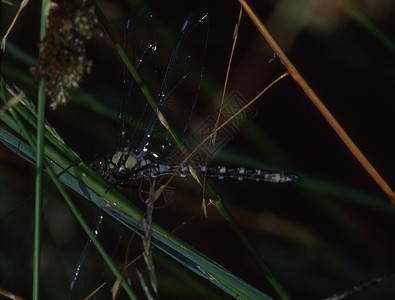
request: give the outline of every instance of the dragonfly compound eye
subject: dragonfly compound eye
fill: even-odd
[[[123,153],[119,151],[115,152],[111,158],[111,164],[112,162],[115,166],[116,165],[118,164],[120,160],[123,155]]]
[[[137,161],[137,159],[135,155],[133,154],[129,154],[129,155],[126,161],[125,162],[125,167],[130,170],[131,169],[136,165]]]

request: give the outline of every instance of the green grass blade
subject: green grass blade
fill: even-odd
[[[36,170],[35,193],[34,241],[33,268],[33,299],[39,299],[40,262],[40,241],[41,219],[42,206],[43,186],[42,187],[43,179],[44,158],[43,154],[44,144],[44,131],[45,109],[45,97],[44,90],[45,84],[43,80],[40,80],[38,91],[38,108],[37,131],[36,158]],[[43,40],[46,34],[46,29],[47,13],[49,5],[49,0],[42,0],[40,24],[40,40]],[[40,52],[42,52],[44,48],[40,47]]]
[[[38,98],[39,100],[39,109],[37,129],[36,163],[35,206],[34,238],[34,247],[33,270],[33,299],[39,299],[40,254],[40,241],[41,219],[43,188],[42,184],[43,180],[43,164],[44,132],[45,104],[44,86],[44,82],[40,81]]]

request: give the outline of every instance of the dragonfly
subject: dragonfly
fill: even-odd
[[[192,114],[196,103],[204,68],[203,63],[208,37],[209,16],[205,10],[199,10],[190,15],[183,25],[176,45],[173,51],[164,75],[160,75],[160,69],[157,65],[160,50],[155,33],[152,14],[146,6],[137,13],[135,18],[129,19],[125,39],[125,47],[132,60],[136,64],[136,68],[146,85],[157,95],[157,104],[159,109],[176,131],[182,135],[186,134],[188,122]],[[179,177],[191,177],[190,168],[186,165],[168,164],[176,159],[170,155],[174,145],[168,132],[159,121],[157,113],[151,109],[141,92],[140,88],[125,68],[125,96],[118,119],[119,135],[116,150],[106,155],[96,164],[96,168],[111,185],[118,186],[130,186],[151,178],[158,178],[173,174]],[[263,181],[275,183],[296,182],[300,180],[298,175],[290,173],[247,168],[243,167],[229,168],[225,166],[208,167],[201,164],[198,169],[210,178]]]
[[[182,137],[186,137],[188,132],[188,125],[197,102],[200,87],[204,69],[203,61],[205,56],[208,38],[209,24],[209,16],[207,11],[203,9],[196,10],[187,18],[180,31],[177,42],[170,56],[169,62],[163,67],[163,59],[164,53],[157,25],[150,9],[145,5],[136,10],[128,20],[124,42],[124,47],[135,66],[144,83],[156,97],[157,106],[163,116],[171,125],[174,131]],[[141,200],[145,201],[147,191],[152,191],[150,184],[155,184],[159,186],[163,183],[163,179],[174,175],[181,178],[191,178],[192,174],[188,165],[180,165],[180,156],[174,150],[177,146],[168,130],[164,127],[158,116],[145,99],[144,95],[135,80],[125,67],[124,72],[124,94],[117,119],[117,144],[114,150],[93,163],[94,167],[109,183],[113,187],[138,187]],[[243,167],[209,166],[202,164],[196,167],[200,172],[204,173],[207,178],[262,181],[276,183],[290,183],[299,181],[299,176],[292,173],[254,169]],[[75,287],[86,253],[85,247],[71,285],[71,290]],[[164,195],[166,207],[174,197],[171,187],[166,187]],[[103,218],[101,214],[94,232],[97,233]],[[144,184],[149,184],[147,189]]]

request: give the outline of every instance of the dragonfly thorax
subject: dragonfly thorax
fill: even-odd
[[[111,184],[115,186],[126,186],[133,185],[145,177],[153,177],[158,170],[157,169],[161,169],[155,161],[159,159],[157,154],[145,150],[137,153],[133,150],[128,149],[123,149],[117,150],[108,154],[93,164],[94,168]]]
[[[126,170],[130,170],[135,167],[138,162],[138,158],[136,154],[131,151],[116,151],[111,156],[108,164],[108,168],[120,172]]]

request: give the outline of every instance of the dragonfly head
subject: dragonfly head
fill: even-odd
[[[92,163],[93,168],[110,183],[113,185],[118,186],[122,185],[122,182],[126,180],[128,177],[139,164],[139,159],[137,155],[132,151],[127,149],[120,149],[122,150],[117,150],[107,155],[96,161]]]

